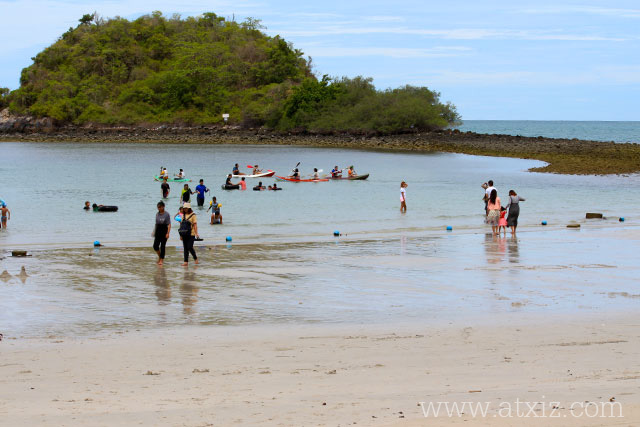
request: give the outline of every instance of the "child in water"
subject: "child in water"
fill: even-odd
[[[504,233],[506,237],[507,218],[506,220],[506,209],[505,207],[501,207],[500,218],[499,217],[498,229],[498,233],[499,235],[502,230]]]
[[[407,209],[406,202],[406,189],[409,185],[404,181],[402,181],[400,185],[400,198],[401,204],[400,209],[401,213],[406,213]]]
[[[1,228],[6,229],[7,229],[7,222],[11,217],[11,213],[7,206],[3,203],[0,207],[0,220]]]
[[[222,205],[217,202],[217,198],[214,196],[207,211],[212,208],[212,212],[210,222],[211,225],[220,224],[222,225],[222,216],[220,210],[220,209]]]

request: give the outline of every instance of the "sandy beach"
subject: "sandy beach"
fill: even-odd
[[[618,314],[576,318],[546,316],[520,317],[501,316],[472,323],[455,323],[435,328],[425,324],[268,327],[199,327],[147,332],[129,331],[91,339],[72,339],[52,336],[45,339],[23,340],[6,339],[0,343],[1,356],[0,414],[5,425],[250,425],[489,425],[636,425],[640,422],[639,401],[640,372],[636,363],[640,356],[637,315]],[[425,418],[421,402],[489,402],[487,416],[441,416]],[[607,411],[607,417],[582,415],[585,402],[593,402],[588,414]],[[512,417],[500,417],[500,405],[512,404]],[[515,402],[541,402],[530,409],[523,403],[517,417]],[[621,404],[614,407],[615,417],[609,417],[612,408],[604,408],[612,400]]]

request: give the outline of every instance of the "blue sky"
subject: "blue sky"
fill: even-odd
[[[451,0],[447,1],[387,1],[371,0],[277,1],[255,0],[218,1],[116,0],[91,2],[82,0],[0,0],[2,23],[0,27],[0,86],[17,87],[21,69],[31,63],[29,59],[73,25],[82,14],[96,11],[103,17],[122,16],[130,19],[157,9],[167,14],[195,15],[208,11],[239,20],[249,17],[260,19],[270,35],[280,34],[312,58],[317,75],[348,76],[371,76],[379,89],[407,84],[427,86],[440,92],[443,100],[453,102],[465,119],[614,120],[640,120],[640,1],[516,1]]]

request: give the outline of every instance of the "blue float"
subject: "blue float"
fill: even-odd
[[[448,231],[452,231],[452,226],[447,226],[446,229]]]
[[[341,235],[340,234],[339,230],[337,230],[333,232],[333,235],[337,237]]]
[[[547,221],[545,221],[547,220],[543,221],[542,220],[541,225],[546,226],[547,225]]]
[[[232,237],[231,236],[227,236],[226,239],[227,242],[231,242],[232,241]]]
[[[624,217],[620,217],[619,220],[620,222],[624,222],[625,220],[625,218]]]

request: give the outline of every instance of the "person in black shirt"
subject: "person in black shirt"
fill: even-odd
[[[158,212],[156,215],[156,220],[153,235],[154,239],[153,248],[158,255],[157,265],[162,266],[165,255],[165,247],[170,234],[171,226],[171,219],[169,214],[165,210],[165,204],[161,200],[157,205]]]
[[[165,176],[163,181],[161,185],[162,195],[163,198],[168,198],[170,191],[170,187],[168,183],[168,178],[169,177]]]

